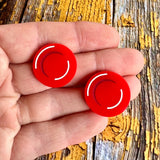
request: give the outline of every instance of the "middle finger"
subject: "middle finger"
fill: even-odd
[[[84,84],[89,77],[94,73],[98,71],[105,70],[112,71],[117,73],[123,76],[130,75],[135,75],[139,73],[143,67],[144,63],[144,59],[142,55],[139,51],[132,49],[107,49],[105,50],[97,51],[93,52],[78,54],[74,55],[76,56],[77,64],[77,71],[73,79],[67,86],[73,86],[80,85]],[[26,64],[10,65],[13,73],[13,84],[18,92],[24,95],[32,94],[40,92],[48,89],[51,87],[48,87],[39,82],[34,76],[32,71],[32,67],[31,63],[24,63]]]

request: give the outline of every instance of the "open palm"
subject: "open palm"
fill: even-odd
[[[88,139],[102,131],[107,126],[107,118],[99,116],[90,111],[84,100],[83,95],[84,86],[89,77],[95,72],[103,70],[108,70],[116,72],[123,76],[128,83],[131,90],[131,98],[134,99],[138,94],[140,90],[140,83],[136,76],[143,68],[144,60],[142,54],[133,49],[118,49],[119,37],[118,33],[111,27],[101,24],[85,22],[69,23],[51,22],[30,23],[11,25],[1,25],[0,28],[0,159],[7,160],[28,160],[36,158],[37,156],[62,149],[69,145],[79,143]],[[32,61],[34,54],[39,48],[48,43],[59,43],[65,45],[72,50],[75,54],[77,62],[77,71],[75,76],[71,82],[64,88],[50,88],[40,83],[34,76],[32,72]]]

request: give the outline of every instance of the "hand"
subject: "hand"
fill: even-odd
[[[97,71],[108,70],[118,73],[123,76],[128,83],[131,90],[131,99],[134,99],[138,94],[140,90],[140,82],[136,77],[143,67],[144,63],[144,59],[142,55],[139,51],[132,49],[118,49],[119,40],[119,36],[115,29],[106,25],[86,22],[68,23],[60,23],[49,22],[43,23],[31,23],[11,25],[1,25],[0,28],[0,159],[7,160],[30,160],[36,158],[37,156],[62,149],[69,145],[76,144],[85,141],[102,131],[107,125],[107,117],[102,117],[90,111],[83,98],[83,89],[84,85],[90,76]],[[34,54],[39,48],[48,43],[57,43],[64,44],[74,52],[77,60],[77,71],[75,76],[72,81],[68,84],[66,88],[58,88],[56,89],[47,87],[40,83],[34,76],[32,72],[32,61]],[[82,87],[76,87],[77,85]]]

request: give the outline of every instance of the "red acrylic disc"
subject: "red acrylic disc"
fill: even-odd
[[[49,44],[44,46],[35,54],[35,56],[33,62],[33,72],[36,78],[42,83],[47,86],[55,88],[58,87],[62,87],[71,81],[75,74],[77,66],[76,59],[74,55],[70,49],[63,45],[59,44]]]
[[[96,74],[89,79],[85,88],[85,98],[86,102],[91,109],[93,111],[98,114],[103,116],[110,117],[115,116],[123,112],[127,107],[130,101],[130,90],[128,85],[124,78],[117,74],[113,72],[107,71],[103,71]]]

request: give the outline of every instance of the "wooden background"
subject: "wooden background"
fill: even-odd
[[[21,23],[33,21],[80,21],[78,20],[86,21],[90,21],[108,24],[114,27],[118,30],[121,37],[120,47],[126,47],[135,48],[141,51],[144,55],[146,62],[144,69],[138,77],[140,78],[142,85],[142,91],[138,98],[130,103],[130,105],[123,114],[109,119],[109,123],[105,130],[102,133],[83,143],[68,147],[64,150],[37,158],[37,160],[93,160],[91,159],[100,160],[160,160],[160,0],[83,0],[0,0],[0,24]]]

